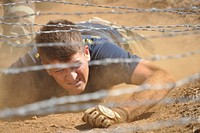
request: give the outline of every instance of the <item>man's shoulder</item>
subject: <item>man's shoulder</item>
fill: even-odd
[[[39,55],[36,48],[35,49],[31,49],[33,50],[27,52],[24,56],[20,57],[17,61],[12,64],[11,67],[23,67],[28,66],[41,65],[40,58],[39,60]]]
[[[82,35],[86,35],[99,36],[102,38],[106,38],[108,40],[113,43],[118,43],[123,42],[122,37],[118,31],[114,28],[110,26],[97,23],[87,22],[83,22],[76,24],[82,29],[84,30],[81,31]]]

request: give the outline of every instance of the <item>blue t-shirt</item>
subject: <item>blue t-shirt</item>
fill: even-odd
[[[132,62],[126,63],[128,62],[115,63],[111,63],[99,65],[90,65],[89,68],[89,81],[86,87],[86,91],[96,91],[102,89],[106,89],[118,84],[125,83],[130,84],[131,82],[131,78],[132,74],[136,67],[140,59],[141,58],[137,56],[129,53],[121,48],[117,45],[110,42],[107,39],[103,38],[97,38],[99,39],[94,38],[96,39],[91,39],[89,40],[94,40],[92,44],[88,44],[90,52],[91,60],[92,61],[97,60],[112,59],[116,58],[129,59],[135,59],[137,60]],[[91,37],[86,37],[89,38]]]

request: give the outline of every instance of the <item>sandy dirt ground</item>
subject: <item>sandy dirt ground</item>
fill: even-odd
[[[151,133],[154,132],[158,133],[163,132],[182,132],[191,133],[200,131],[200,106],[199,102],[200,94],[200,79],[196,80],[176,88],[171,91],[167,97],[173,100],[168,103],[161,103],[155,106],[144,114],[135,119],[133,122],[114,125],[106,129],[92,128],[81,120],[83,113],[81,112],[71,112],[50,114],[43,116],[34,115],[23,118],[0,120],[0,132],[5,133],[16,133],[27,132],[31,133],[40,132],[49,133],[54,132],[58,133],[71,132],[147,132]],[[150,13],[143,13],[117,14],[79,15],[56,15],[38,16],[35,23],[40,24],[44,24],[50,20],[61,18],[65,18],[75,22],[84,21],[89,19],[92,17],[99,17],[115,24],[127,26],[146,26],[150,25],[153,26],[164,25],[162,26],[170,25],[191,24],[195,25],[200,23],[200,19],[199,15],[182,15],[168,12],[160,13],[156,12]],[[174,55],[196,50],[200,50],[200,34],[195,35],[189,35],[170,37],[164,37],[152,39],[148,39],[148,45],[144,48],[153,55]],[[200,6],[200,2],[197,0],[178,0],[175,2],[172,0],[162,0],[160,1],[154,0],[102,0],[89,0],[90,3],[101,5],[120,6],[125,6],[139,8],[158,8],[165,9],[174,7],[178,8],[183,7],[189,7],[193,5]],[[155,61],[156,65],[157,64],[171,73],[179,80],[186,78],[191,75],[200,72],[200,54],[196,54],[191,56],[174,59],[170,59]],[[77,12],[102,11],[111,10],[113,9],[108,9],[96,7],[86,7],[71,5],[67,5],[52,3],[37,3],[36,6],[37,11],[44,12]],[[16,54],[4,53],[0,53],[0,67],[3,68],[7,67],[19,57],[25,53],[23,52],[16,52]],[[148,31],[135,31],[146,36],[167,34],[166,32]],[[84,0],[70,0],[73,2],[84,3]],[[113,88],[122,88],[126,85],[120,85]],[[174,28],[173,30],[181,30],[181,28]],[[36,27],[36,32],[40,27]],[[27,51],[25,50],[20,50],[21,51]]]

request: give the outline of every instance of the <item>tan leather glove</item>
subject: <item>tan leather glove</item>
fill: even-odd
[[[96,127],[101,127],[105,128],[117,123],[126,122],[128,118],[128,114],[127,113],[124,109],[120,108],[115,108],[111,109],[101,105],[98,105],[98,106],[87,109],[84,113],[84,116],[82,118],[83,121],[89,123],[91,126]]]

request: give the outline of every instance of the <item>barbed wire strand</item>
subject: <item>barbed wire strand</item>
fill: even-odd
[[[196,28],[198,29],[194,29],[197,31],[184,32],[170,33],[159,35],[146,36],[140,39],[146,38],[147,39],[152,39],[166,37],[182,36],[189,35],[196,35],[200,34],[199,28]],[[52,33],[65,32],[71,32],[75,30],[55,30],[53,31],[44,31],[34,32],[26,34],[20,34],[11,36],[0,34],[0,37],[7,38],[17,38],[27,36],[31,36],[43,33],[46,34]],[[78,31],[91,31],[91,29],[78,29]],[[97,27],[96,30],[99,30],[98,29]],[[100,30],[102,30],[102,28],[99,29]],[[111,27],[110,31],[112,29]],[[0,40],[3,41],[3,40],[4,39]]]
[[[6,42],[4,43],[13,47],[30,47],[34,46],[34,47],[51,46],[60,46],[66,44],[70,44],[70,42],[63,43],[46,43],[40,44],[30,43],[25,45],[21,44],[16,44],[9,40],[7,39],[13,38],[16,38],[30,35],[30,36],[43,33],[48,34],[48,33],[65,32],[70,32],[74,30],[57,30],[53,31],[45,31],[35,32],[28,34],[22,34],[13,36],[9,36],[0,34],[0,37],[4,37],[0,40],[2,42]],[[172,37],[184,35],[196,35],[200,34],[200,31],[198,31],[200,27],[198,27],[194,29],[198,30],[191,33],[190,32],[182,33],[171,33],[159,35],[145,36],[144,36],[140,34],[136,34],[138,35],[127,37],[129,38],[124,38],[122,37],[123,42],[120,43],[128,44],[125,42],[130,41],[141,40],[152,39],[164,37]],[[80,29],[77,31],[82,31],[99,30],[113,30],[116,28],[111,27],[109,28],[103,28],[85,29]],[[104,40],[106,39],[102,40],[100,41],[102,42],[95,42],[95,44],[100,44],[108,42],[108,40]],[[165,33],[163,29],[159,31],[163,31],[161,32]],[[93,41],[92,44],[94,44]],[[187,31],[186,29],[185,31]],[[6,39],[4,38],[8,38]]]
[[[164,33],[165,32],[184,32],[189,31],[200,30],[200,26],[199,24],[195,25],[187,24],[181,25],[177,25],[161,26],[134,26],[130,27],[126,26],[113,26],[102,28],[97,28],[89,26],[85,26],[77,24],[78,25],[63,25],[65,24],[59,25],[54,25],[38,24],[30,24],[26,23],[20,24],[14,23],[0,22],[0,24],[10,25],[23,26],[48,26],[57,27],[72,26],[78,28],[88,28],[86,29],[76,29],[80,31],[84,31],[101,30],[126,30],[137,31],[135,30],[144,31],[155,31]],[[181,27],[185,29],[177,30],[170,30],[166,28],[179,28]],[[29,33],[32,34],[38,34],[33,32],[34,33]],[[1,36],[3,36],[2,34]],[[25,34],[24,36],[26,36]]]
[[[43,69],[60,68],[64,68],[75,67],[79,65],[80,64],[74,63],[61,63],[59,64],[38,65],[25,67],[15,68],[2,68],[0,69],[0,73],[9,74],[16,74],[24,72],[34,71],[45,70]],[[96,65],[106,65],[114,63],[124,63],[139,62],[140,60],[141,59],[136,59],[122,58],[118,58],[110,59],[112,58],[108,58],[106,59],[90,61],[89,64],[89,66]],[[166,56],[154,55],[149,57],[143,58],[152,61],[164,60],[171,59],[175,59],[182,58],[194,55],[200,54],[200,50],[195,50],[193,51],[187,52],[182,54],[170,55]]]
[[[136,12],[167,12],[174,13],[183,14],[184,11],[192,11],[200,9],[200,7],[196,6],[193,6],[185,8],[171,8],[165,9],[151,8],[147,9],[141,8],[136,8],[124,6],[116,6],[100,5],[90,4],[87,2],[83,3],[67,2],[58,1],[50,0],[33,0],[35,1],[22,2],[8,3],[4,4],[0,4],[0,6],[13,6],[19,4],[26,4],[35,3],[48,2],[68,5],[83,6],[90,7],[107,8],[115,9],[130,10]]]
[[[175,83],[161,84],[152,85],[144,84],[133,89],[134,88],[124,88],[119,90],[115,90],[111,92],[110,94],[108,90],[103,90],[92,93],[80,94],[82,95],[74,96],[65,96],[58,98],[53,98],[38,102],[30,104],[15,108],[5,109],[1,111],[0,112],[0,118],[4,118],[14,116],[24,116],[31,113],[30,112],[38,111],[39,113],[39,110],[47,108],[50,108],[46,110],[47,112],[54,111],[59,112],[59,108],[58,107],[54,108],[51,108],[57,105],[65,104],[69,103],[86,102],[86,101],[102,99],[102,98],[107,97],[117,96],[125,94],[130,94],[136,92],[138,92],[151,89],[163,90],[164,89],[169,89],[173,87],[179,87],[196,80],[199,79],[200,79],[200,73],[196,73],[181,80],[179,80]],[[81,104],[83,105],[77,104],[70,105],[66,108],[64,107],[60,107],[60,111],[64,111],[62,110],[69,111],[75,111],[75,109],[77,109],[76,111],[85,109],[94,105],[93,103],[87,103],[85,104]],[[165,100],[165,101],[169,103],[170,101],[169,99]],[[195,100],[199,101],[199,99],[197,96]]]
[[[73,15],[77,16],[84,15],[95,15],[102,14],[100,15],[107,14],[129,14],[138,12],[136,11],[119,11],[113,10],[111,11],[98,11],[94,12],[96,11],[92,12],[62,12],[64,13],[58,12],[39,12],[38,10],[38,12],[26,15],[16,16],[0,17],[0,20],[15,19],[24,18],[34,16],[40,16],[55,15],[61,15],[68,16]],[[194,14],[192,15],[196,14],[196,15],[200,14],[200,12],[176,12],[176,13],[181,15]],[[154,12],[158,12],[159,11],[155,11],[151,10],[153,11],[149,11],[148,12]],[[142,11],[146,13],[147,11]]]
[[[0,22],[0,24],[7,25],[24,26],[32,26],[30,27],[39,26],[44,26],[49,27],[49,26],[53,27],[57,27],[72,26],[78,28],[85,28],[93,30],[108,30],[112,29],[115,30],[119,29],[130,30],[145,30],[152,31],[150,30],[155,31],[153,30],[158,31],[166,30],[165,31],[167,30],[165,29],[172,28],[188,28],[183,30],[185,30],[189,29],[190,31],[190,28],[194,29],[198,29],[200,28],[200,24],[185,24],[171,25],[153,26],[149,25],[143,26],[118,26],[114,25],[116,26],[111,25],[110,28],[97,28],[90,26],[86,26],[78,24],[76,25],[69,25],[61,24],[63,25],[58,24],[52,25],[54,24],[39,24],[23,23],[14,23],[4,22]],[[181,29],[180,32],[182,32]]]
[[[125,92],[122,93],[121,91],[114,91],[114,95],[111,91],[112,94],[111,95],[108,91],[104,93],[105,94],[97,97],[95,97],[96,94],[91,98],[89,100],[85,98],[85,99],[80,100],[74,99],[66,103],[61,102],[61,103],[56,102],[58,103],[57,104],[53,106],[49,105],[38,110],[25,111],[27,112],[26,114],[22,114],[22,116],[27,115],[41,115],[58,112],[60,113],[62,112],[81,111],[97,105],[98,104],[105,105],[103,106],[114,108],[114,107],[127,106],[131,105],[132,106],[138,106],[138,103],[133,101],[128,102],[126,101],[120,103],[116,102],[112,102],[100,103],[98,101],[90,103],[77,103],[80,102],[86,102],[92,100],[101,100],[106,97],[120,96],[121,95],[127,94],[131,94],[135,92],[138,92],[151,89],[152,91],[151,87],[153,88],[152,86],[146,87],[145,88],[141,86],[139,87],[134,89],[138,89],[133,91],[133,89],[134,88],[122,88],[120,89],[125,89]],[[178,97],[174,98],[168,97],[163,98],[158,104],[156,100],[152,100],[152,99],[145,102],[140,105],[141,106],[146,105],[144,106],[152,105],[157,103],[157,105],[163,105],[177,104],[192,103],[196,103],[200,102],[200,92],[199,94],[195,93],[197,94],[190,96]],[[161,85],[158,85],[157,84],[157,88],[154,88],[155,89],[163,90],[163,88],[167,89],[171,88],[168,86],[172,86],[171,84],[167,84],[167,86],[165,85],[161,87]],[[51,99],[57,101],[59,101],[56,99]],[[99,91],[99,92],[103,94],[102,91]],[[149,85],[145,85],[143,86],[148,86]],[[4,116],[6,119],[5,113]],[[6,116],[9,117],[10,117],[10,115]],[[158,86],[160,86],[160,88],[158,88]],[[184,85],[183,83],[181,86]]]

